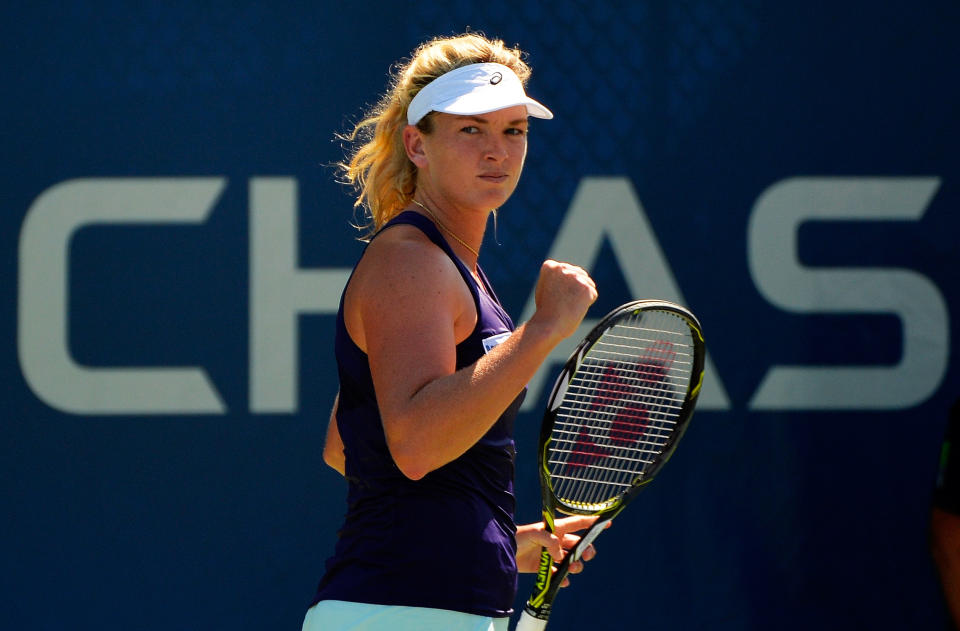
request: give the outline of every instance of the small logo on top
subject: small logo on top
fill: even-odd
[[[489,81],[490,84],[495,85],[501,82],[503,77],[501,73],[499,72],[495,72],[491,77]]]

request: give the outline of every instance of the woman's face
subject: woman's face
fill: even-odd
[[[464,210],[476,210],[486,212],[502,205],[515,190],[523,167],[527,148],[527,112],[525,106],[520,105],[480,115],[466,116],[437,113],[433,114],[433,131],[429,134],[420,134],[422,154],[411,157],[418,166],[417,186],[438,202]]]

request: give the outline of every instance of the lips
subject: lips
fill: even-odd
[[[483,180],[493,183],[499,183],[507,181],[509,175],[505,173],[486,173],[479,176],[478,177]]]

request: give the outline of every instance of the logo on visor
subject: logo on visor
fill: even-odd
[[[491,77],[489,81],[490,84],[495,85],[501,82],[503,77],[501,73],[499,72],[495,72]]]

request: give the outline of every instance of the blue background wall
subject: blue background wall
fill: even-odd
[[[526,48],[535,73],[529,90],[557,113],[555,121],[535,121],[525,177],[485,244],[484,264],[511,313],[522,316],[542,258],[555,253],[586,257],[602,292],[591,319],[632,297],[680,298],[701,316],[711,355],[710,391],[674,460],[657,481],[599,542],[600,555],[559,601],[552,629],[594,628],[586,602],[616,598],[622,618],[602,628],[689,629],[940,628],[945,616],[925,544],[928,506],[947,409],[960,392],[953,314],[959,312],[960,103],[956,2],[695,2],[374,3],[352,9],[333,3],[37,3],[6,8],[0,28],[0,183],[0,324],[2,328],[0,454],[2,627],[12,629],[298,629],[342,516],[345,485],[319,459],[326,419],[335,391],[330,306],[358,253],[350,199],[328,166],[343,155],[334,137],[382,93],[389,65],[432,35],[476,29]],[[520,520],[537,518],[536,433],[545,393],[536,391],[518,424]],[[193,390],[163,392],[165,376],[143,368],[175,368],[201,379]],[[768,396],[759,396],[771,368],[812,368]],[[854,366],[850,382],[832,393],[826,369]],[[594,216],[605,230],[588,239],[574,219]],[[285,256],[298,272],[269,271]],[[518,607],[533,582],[522,576]],[[193,218],[159,217],[178,207]],[[184,197],[198,186],[206,200]]]

